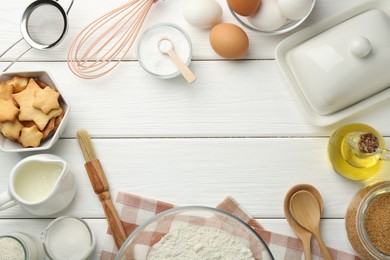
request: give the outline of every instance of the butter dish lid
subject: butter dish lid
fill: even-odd
[[[316,125],[328,125],[343,119],[390,97],[390,74],[387,70],[390,66],[390,1],[384,0],[368,1],[345,12],[335,17],[329,18],[296,33],[287,38],[276,47],[276,60],[281,70],[312,123]]]

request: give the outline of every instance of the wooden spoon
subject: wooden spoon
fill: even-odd
[[[309,231],[313,233],[317,240],[320,248],[325,260],[332,260],[332,258],[322,239],[319,228],[320,224],[321,210],[320,206],[315,196],[311,193],[304,190],[296,192],[291,198],[290,203],[290,211],[293,216],[298,223]]]
[[[305,190],[311,192],[316,198],[320,206],[321,213],[323,208],[323,203],[322,198],[318,190],[314,186],[307,184],[299,184],[292,187],[287,193],[284,200],[284,211],[286,219],[292,229],[296,235],[302,242],[305,260],[312,260],[311,253],[311,238],[312,234],[296,222],[290,211],[290,201],[292,196],[297,192],[301,190]]]

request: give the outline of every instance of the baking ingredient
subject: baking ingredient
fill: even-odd
[[[176,27],[168,25],[158,25],[151,27],[142,34],[138,44],[138,50],[137,52],[139,61],[142,67],[149,72],[157,76],[165,77],[166,78],[179,75],[180,74],[178,68],[168,55],[162,54],[158,48],[159,41],[163,38],[169,39],[172,42],[174,50],[180,60],[187,64],[189,63],[191,52],[191,45],[188,39],[184,33]]]
[[[25,258],[25,254],[23,246],[14,238],[5,236],[0,238],[0,260],[24,260]]]
[[[228,59],[238,59],[242,57],[247,53],[249,46],[249,41],[248,37],[244,31],[239,27],[233,24],[229,23],[221,23],[212,28],[210,35],[210,43],[215,52],[221,56]]]
[[[350,242],[354,250],[358,253],[361,258],[365,260],[386,259],[373,245],[373,244],[368,237],[363,223],[367,221],[365,214],[370,206],[369,203],[382,194],[390,194],[390,182],[388,181],[379,182],[373,183],[364,187],[354,196],[349,205],[346,213],[345,220],[346,231]],[[389,195],[386,195],[387,199],[384,201],[387,205],[380,211],[384,210],[388,211],[390,207],[389,199]],[[387,229],[386,233],[388,233],[388,229],[389,225],[384,225],[381,229]],[[380,216],[376,221],[383,221]],[[390,220],[384,219],[386,223]],[[370,221],[375,220],[371,219]]]
[[[15,176],[14,181],[14,187],[16,194],[24,200],[31,202],[35,202],[40,201],[44,199],[49,195],[52,190],[62,171],[63,167],[62,165],[55,163],[42,162],[36,161],[32,161],[21,166]]]
[[[56,220],[49,226],[45,232],[45,242],[44,242],[46,249],[52,258],[58,260],[72,260],[85,259],[91,251],[91,247],[93,246],[91,235],[87,226],[80,220],[76,218],[68,217],[64,217]]]
[[[227,1],[232,10],[236,13],[242,16],[248,16],[253,14],[257,11],[261,4],[261,0],[229,0]]]
[[[337,129],[332,135],[329,140],[328,149],[328,156],[332,165],[336,172],[347,178],[354,180],[363,180],[374,176],[382,167],[383,161],[378,159],[377,155],[367,156],[361,156],[359,152],[348,143],[348,138],[354,133],[358,134],[362,132],[371,133],[377,137],[380,146],[385,147],[384,139],[381,136],[376,130],[369,126],[364,124],[348,124]]]
[[[280,10],[283,15],[289,19],[294,20],[299,20],[303,18],[307,15],[308,15],[311,9],[313,3],[311,2],[314,0],[277,0],[278,5]]]
[[[198,28],[210,28],[215,25],[220,21],[222,14],[222,9],[220,5],[214,0],[189,0],[184,3],[183,15],[186,21],[191,25]]]
[[[205,259],[244,260],[254,260],[252,253],[249,248],[245,246],[239,238],[231,235],[224,231],[213,227],[203,226],[190,226],[175,230],[162,238],[158,243],[154,245],[150,253],[147,258],[149,260],[155,260],[166,259],[175,260],[184,259],[201,260]]]
[[[252,15],[248,16],[248,20],[252,25],[258,29],[265,31],[272,31],[280,28],[286,23],[287,19],[281,12],[277,3],[276,0],[262,0],[261,5],[257,12]]]
[[[0,238],[0,260],[17,260],[21,259],[22,260],[26,259],[31,260],[44,260],[44,255],[43,248],[39,240],[36,238],[27,234],[19,232],[13,232],[1,237]]]
[[[177,55],[173,49],[173,45],[171,41],[170,40],[166,38],[162,38],[158,43],[158,47],[161,53],[163,53],[169,55],[172,60],[183,76],[187,81],[189,83],[193,83],[196,79],[196,77],[190,69],[179,59]]]
[[[390,255],[390,192],[386,192],[378,195],[373,200],[367,207],[364,219],[364,225],[367,235],[367,236],[374,246],[380,251],[385,254]]]

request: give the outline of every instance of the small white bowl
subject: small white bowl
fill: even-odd
[[[0,150],[7,152],[26,152],[46,150],[52,147],[58,140],[61,134],[64,132],[66,124],[69,118],[70,110],[70,106],[63,96],[61,91],[58,85],[54,80],[52,76],[46,71],[31,71],[27,72],[12,72],[2,73],[0,76],[0,82],[5,81],[10,79],[14,76],[26,77],[31,78],[36,78],[42,81],[60,93],[59,101],[61,106],[64,111],[64,115],[62,120],[55,133],[43,140],[39,147],[32,147],[24,148],[20,143],[11,140],[5,137],[0,133]]]
[[[150,27],[143,32],[139,38],[136,52],[138,60],[142,68],[150,74],[159,78],[166,79],[173,78],[181,74],[179,70],[169,56],[160,52],[157,44],[163,37],[171,40],[175,52],[185,65],[189,66],[192,56],[192,44],[189,35],[180,27],[176,25],[168,23],[159,23]]]
[[[52,260],[59,259],[65,259],[80,260],[89,259],[91,255],[94,251],[96,246],[96,236],[86,221],[78,217],[68,216],[61,216],[52,221],[48,226],[41,234],[42,241],[44,250],[48,259]]]
[[[235,13],[230,6],[227,0],[227,3],[228,7],[234,17],[241,25],[250,30],[253,31],[266,35],[270,36],[283,34],[288,32],[296,28],[304,22],[311,13],[313,10],[316,3],[316,0],[312,0],[312,4],[310,10],[306,16],[299,20],[287,20],[287,22],[281,27],[275,30],[268,31],[262,30],[253,26],[248,20],[247,17],[241,16]]]

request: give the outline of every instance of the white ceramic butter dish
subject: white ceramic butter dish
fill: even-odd
[[[377,0],[363,3],[342,14],[322,21],[298,32],[285,39],[276,47],[276,59],[278,64],[299,102],[314,125],[329,125],[341,120],[380,102],[390,98],[390,74],[387,70],[390,66],[390,0]]]

